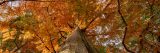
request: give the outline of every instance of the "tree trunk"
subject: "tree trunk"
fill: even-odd
[[[84,31],[80,29],[77,27],[72,33],[70,37],[68,38],[67,39],[64,45],[63,44],[60,50],[60,53],[98,53],[97,50],[93,47],[94,46],[90,44],[92,43],[88,43],[90,42],[86,40],[88,39],[86,39]]]

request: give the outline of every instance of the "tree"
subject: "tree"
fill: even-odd
[[[32,53],[36,52],[36,53],[40,52],[45,53],[54,53],[63,51],[66,48],[70,49],[76,52],[78,51],[73,48],[74,47],[81,48],[86,48],[86,50],[82,50],[87,53],[91,52],[92,53],[97,51],[98,52],[103,53],[116,52],[114,53],[121,52],[119,53],[128,52],[134,53],[141,52],[149,52],[156,53],[160,52],[159,44],[160,26],[159,11],[160,5],[159,7],[160,1],[158,0],[38,0],[28,1],[30,0],[19,1],[3,0],[5,1],[0,1],[0,32],[2,32],[0,36],[2,40],[0,50],[2,50],[2,52],[13,52]],[[73,47],[71,47],[68,47],[64,45],[69,45]],[[77,46],[80,45],[82,46]]]

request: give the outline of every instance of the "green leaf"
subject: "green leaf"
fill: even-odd
[[[138,42],[138,37],[134,36],[133,36],[129,38],[129,46],[131,47],[135,47]]]
[[[142,18],[143,21],[149,19],[151,17],[147,15],[143,15]]]
[[[102,47],[99,49],[100,53],[106,53],[106,47]]]

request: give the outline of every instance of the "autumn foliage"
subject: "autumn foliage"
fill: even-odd
[[[160,0],[19,0],[15,1],[9,0],[2,0],[4,1],[0,1],[0,53],[19,53],[17,52],[24,53],[59,53],[65,44],[73,44],[75,41],[77,45],[74,47],[84,48],[89,48],[85,45],[89,44],[93,44],[90,48],[96,48],[92,50],[89,50],[93,52],[104,53],[125,53],[129,52],[134,53],[159,53],[160,51]],[[81,32],[83,34],[86,40],[83,39],[83,37],[81,38],[74,37],[73,34],[77,34],[77,36],[81,36]],[[74,32],[77,27],[80,32]],[[72,49],[72,45],[71,47],[66,47]],[[88,39],[88,43],[83,42],[87,42]],[[78,41],[81,40],[82,39],[82,41]],[[81,46],[76,46],[79,45]]]

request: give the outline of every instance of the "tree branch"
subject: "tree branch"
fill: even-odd
[[[5,3],[9,1],[2,1],[1,3],[0,1],[0,5],[4,4]]]
[[[47,50],[51,51],[49,49],[45,44],[45,43],[35,30],[32,31],[34,31],[36,36],[40,39],[43,44],[44,44],[45,48],[47,48]]]
[[[151,15],[153,15],[153,7],[155,0],[152,0],[152,2],[149,2],[149,0],[147,0],[150,10]],[[150,3],[151,3],[151,4],[150,5]]]
[[[96,15],[98,16],[94,16],[96,17],[92,19],[87,26],[83,29],[81,30],[86,31],[87,28],[97,19],[99,15]],[[103,12],[111,3],[111,0],[108,0],[107,5],[106,3],[105,8],[102,8],[104,9],[100,11],[100,15],[102,11]]]
[[[150,25],[153,18],[154,18],[153,11],[153,7],[155,0],[152,0],[154,1],[150,4],[149,0],[147,0],[148,2],[149,7],[150,11],[150,16],[151,14],[150,21],[147,23],[147,27],[144,29],[143,30],[141,34],[139,35],[140,37],[140,44],[139,42],[140,46],[140,51],[139,51],[140,53],[143,47],[143,43],[141,42],[144,42],[145,36],[144,38],[143,33],[144,35],[147,30],[148,32],[149,26]],[[146,40],[145,42],[147,42]],[[153,46],[154,46],[154,45],[153,44]]]
[[[41,2],[57,2],[55,1],[47,1],[35,0],[22,0],[25,1],[30,1],[34,2],[32,1]],[[1,5],[7,2],[19,1],[22,1],[20,0],[8,0],[10,1],[7,0],[5,1],[0,2],[0,6]]]
[[[120,9],[121,9],[120,5],[121,5],[119,0],[118,1],[118,12],[120,15],[122,20],[126,27],[127,25],[127,23],[124,18],[122,14]]]
[[[86,30],[97,18],[97,17],[93,19],[92,19],[87,26],[83,29],[81,30],[85,31],[86,31]]]
[[[50,38],[51,47],[52,47],[54,53],[56,53],[56,52],[53,45],[51,36],[52,36],[49,32],[47,28],[47,33],[49,34]]]
[[[15,52],[17,51],[26,45],[30,42],[31,42],[31,40],[26,42],[25,43],[18,48],[17,48],[14,50],[12,51]],[[34,37],[33,36],[33,38],[34,38]]]
[[[17,38],[19,38],[19,35],[23,33],[18,29],[15,31],[17,31],[15,35],[16,36],[14,40],[14,42],[17,48],[19,48],[18,44],[16,42]],[[12,35],[10,34],[9,34],[10,36]]]
[[[118,12],[120,15],[122,20],[125,25],[125,29],[123,38],[122,43],[126,51],[133,53],[135,53],[133,51],[129,50],[125,44],[125,40],[127,35],[127,29],[128,31],[127,24],[127,23],[124,18],[122,14],[120,8],[121,10],[120,4],[121,6],[120,1],[121,0],[117,0],[118,4]]]
[[[17,34],[14,40],[14,42],[17,48],[19,48],[17,43],[16,42],[16,41],[18,37],[18,36]]]

